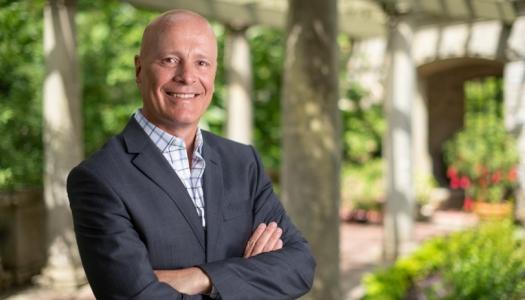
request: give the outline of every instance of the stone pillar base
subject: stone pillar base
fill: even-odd
[[[87,284],[87,280],[84,275],[83,271],[68,269],[55,269],[47,268],[43,270],[41,275],[35,277],[35,283],[40,286],[55,289],[66,290],[76,290],[81,286]]]
[[[74,236],[72,229],[69,229],[64,232],[55,236],[52,240],[48,249],[48,258],[46,266],[42,270],[41,275],[34,279],[38,285],[54,289],[69,290],[77,289],[78,287],[87,283],[87,280],[81,264]],[[57,222],[63,224],[66,222]],[[63,227],[71,227],[65,225]]]

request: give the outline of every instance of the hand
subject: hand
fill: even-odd
[[[207,274],[203,272],[200,268],[194,267],[182,269],[174,270],[154,270],[154,272],[158,278],[159,281],[166,283],[172,287],[180,293],[188,295],[209,294],[211,290],[211,283],[210,279]]]
[[[278,227],[276,222],[272,222],[268,225],[262,223],[258,226],[248,241],[245,249],[244,256],[246,258],[267,252],[278,250],[283,247],[283,242],[281,238],[282,234],[282,229]]]

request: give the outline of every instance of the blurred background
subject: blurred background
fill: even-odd
[[[146,0],[58,0],[12,1],[0,0],[0,161],[0,299],[94,299],[87,285],[76,247],[64,181],[70,169],[120,131],[142,102],[135,84],[133,58],[138,51],[143,28],[162,11],[174,8],[192,9],[210,19],[219,41],[219,60],[214,99],[201,124],[202,128],[241,142],[253,144],[262,156],[263,163],[289,213],[310,241],[319,266],[313,290],[303,299],[525,299],[525,250],[523,244],[525,161],[525,2],[520,0],[265,0],[179,0],[175,1]]]

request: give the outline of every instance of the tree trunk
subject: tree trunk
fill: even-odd
[[[338,209],[340,190],[339,178],[341,157],[340,148],[340,117],[337,104],[338,94],[337,0],[320,1],[316,0],[291,0],[289,2],[282,106],[283,142],[283,158],[282,173],[283,201],[290,215],[309,241],[318,264],[313,290],[304,298],[309,299],[340,299],[339,278],[339,232]]]

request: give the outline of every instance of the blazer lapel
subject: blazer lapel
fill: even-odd
[[[200,218],[197,213],[194,205],[184,185],[158,149],[144,132],[138,123],[132,118],[123,132],[123,136],[127,146],[128,152],[138,154],[132,161],[132,163],[163,190],[167,193],[181,212],[187,222],[190,226],[202,247],[205,249],[205,237]]]
[[[223,221],[222,212],[225,202],[223,198],[223,186],[222,167],[220,163],[219,155],[206,143],[205,136],[204,139],[203,155],[206,161],[206,165],[203,182],[206,216],[207,227],[206,242],[206,259],[208,263],[217,259],[214,256],[216,244],[220,235]]]

